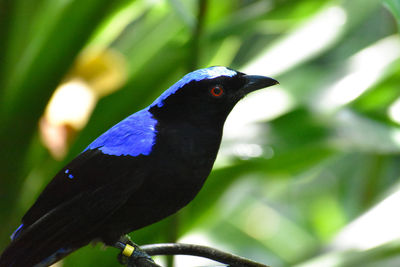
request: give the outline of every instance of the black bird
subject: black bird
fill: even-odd
[[[213,166],[220,144],[225,120],[235,104],[249,92],[277,84],[276,80],[268,77],[249,75],[224,67],[217,66],[194,71],[186,75],[162,94],[148,107],[131,115],[111,128],[95,140],[79,155],[57,173],[22,219],[22,223],[11,236],[12,241],[0,257],[0,267],[23,266],[47,266],[94,240],[100,240],[107,245],[113,245],[125,234],[158,221],[176,212],[190,202],[201,189]]]

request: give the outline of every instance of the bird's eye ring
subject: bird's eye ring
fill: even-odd
[[[222,96],[224,92],[222,87],[220,86],[214,86],[216,87],[212,87],[210,90],[211,95],[214,97],[220,97]]]

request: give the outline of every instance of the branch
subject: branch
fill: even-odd
[[[189,67],[189,71],[193,71],[193,70],[197,69],[199,61],[200,53],[200,40],[203,33],[204,24],[207,11],[208,1],[209,0],[198,0],[198,11],[196,24],[192,34],[192,38],[190,42],[191,50],[190,48]]]
[[[165,243],[163,244],[153,244],[140,246],[141,250],[151,256],[158,255],[186,255],[197,256],[206,258],[226,264],[232,267],[267,267],[269,266],[248,259],[225,252],[212,248],[204,246],[188,244],[176,243]]]
[[[154,262],[144,258],[139,258],[132,262],[127,263],[127,267],[162,267]]]

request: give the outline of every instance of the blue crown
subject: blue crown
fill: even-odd
[[[226,76],[231,77],[236,76],[237,72],[221,66],[214,66],[208,68],[200,69],[187,74],[163,93],[152,103],[150,107],[156,106],[162,107],[164,103],[163,103],[165,99],[169,97],[170,95],[174,94],[181,88],[187,84],[193,81],[197,81],[216,78],[222,76]]]

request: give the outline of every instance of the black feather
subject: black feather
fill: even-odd
[[[222,67],[213,67],[196,71],[187,75],[166,91],[149,107],[130,116],[113,127],[98,138],[56,175],[22,219],[22,225],[14,232],[12,241],[0,257],[0,267],[48,266],[94,240],[100,240],[108,245],[112,245],[125,234],[158,221],[174,213],[189,203],[200,190],[211,170],[221,142],[223,125],[227,116],[237,102],[248,92],[278,83],[269,77],[250,76]],[[212,94],[214,87],[218,87],[219,94]]]

